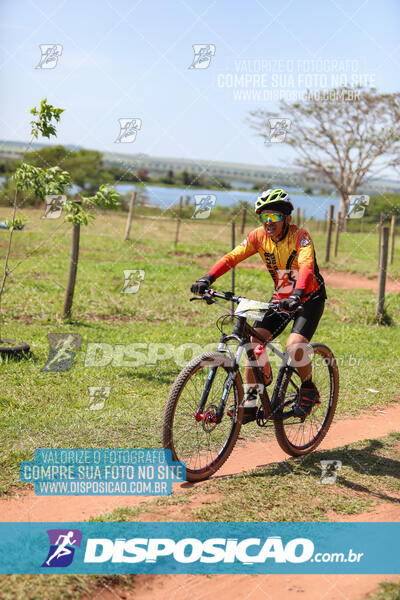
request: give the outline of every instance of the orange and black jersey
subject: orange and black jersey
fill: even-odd
[[[274,282],[275,290],[273,297],[281,299],[290,296],[294,290],[303,290],[302,302],[316,296],[327,298],[323,278],[319,271],[315,255],[314,245],[308,232],[294,225],[289,225],[286,235],[279,242],[274,242],[265,231],[263,226],[251,231],[243,242],[217,262],[207,274],[212,276],[214,280],[222,275],[242,261],[255,254],[259,253]]]

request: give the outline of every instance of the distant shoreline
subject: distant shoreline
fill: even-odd
[[[170,184],[162,182],[139,182],[119,181],[117,185],[128,185],[142,188],[147,186],[160,187],[181,189],[189,195],[189,193],[194,194],[197,189],[200,193],[206,186],[184,187],[178,183],[174,183]],[[258,190],[246,187],[231,187],[226,189],[220,186],[212,186],[206,185],[207,189],[215,191],[229,192],[233,192],[237,191],[249,193],[255,196],[263,189],[261,185]],[[303,190],[294,190],[287,186],[282,186],[283,188],[288,190],[289,195],[303,195],[307,193]],[[313,192],[307,192],[308,195],[315,197],[321,196],[325,197],[330,195],[329,192]],[[332,197],[337,196],[336,192]],[[273,184],[270,188],[274,189]]]

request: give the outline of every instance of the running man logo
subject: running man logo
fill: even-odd
[[[347,214],[347,218],[362,218],[364,215],[366,207],[369,205],[369,199],[370,199],[368,195],[349,195],[349,204]]]
[[[191,218],[196,219],[203,219],[207,218],[210,214],[212,209],[216,203],[216,196],[213,194],[194,194],[195,204],[195,211]]]
[[[81,348],[81,336],[78,334],[48,334],[48,338],[50,347],[48,360],[42,370],[43,371],[67,371],[71,369],[75,358],[75,352]]]
[[[284,142],[291,125],[291,120],[286,118],[272,118],[267,120],[270,128],[270,132],[268,138],[266,138],[265,143],[279,143]]]
[[[189,69],[205,69],[209,67],[211,60],[211,58],[215,55],[216,47],[214,44],[194,44],[192,46],[194,53],[194,57],[192,63],[189,67]]]
[[[62,55],[63,46],[59,44],[40,44],[41,58],[39,64],[34,68],[39,69],[52,69],[56,67],[58,62],[58,58]]]
[[[65,204],[67,199],[66,195],[47,195],[45,199],[46,201],[46,206],[45,213],[41,218],[55,219],[60,217],[62,213],[63,207]]]
[[[138,118],[119,118],[120,131],[118,136],[114,143],[133,143],[136,138],[138,130],[140,130],[142,126],[142,120]]]
[[[138,292],[140,287],[141,282],[144,280],[145,274],[145,270],[123,270],[124,277],[124,281],[123,288],[120,293],[129,294],[133,294]]]
[[[104,408],[105,402],[108,398],[110,394],[111,387],[109,386],[100,387],[96,386],[88,386],[90,398],[88,408],[90,410],[101,410]]]
[[[320,481],[317,483],[324,484],[335,484],[337,476],[342,467],[342,462],[339,460],[321,460],[320,462],[322,470]]]
[[[51,568],[65,567],[69,566],[73,560],[76,547],[80,547],[82,539],[82,533],[80,530],[56,529],[47,530],[47,534],[49,538],[50,546],[48,554],[44,562],[40,567],[53,567]]]

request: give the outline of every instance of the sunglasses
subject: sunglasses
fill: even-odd
[[[284,215],[280,213],[261,213],[259,216],[260,223],[264,223],[271,222],[273,223],[282,221],[284,217]]]

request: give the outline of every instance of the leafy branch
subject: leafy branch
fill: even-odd
[[[65,109],[57,108],[47,103],[47,98],[44,98],[41,102],[39,111],[36,107],[31,109],[30,113],[36,117],[36,121],[35,119],[30,122],[32,127],[31,132],[32,136],[37,140],[40,134],[48,139],[52,136],[56,136],[56,129],[52,122],[53,118],[57,122],[59,122],[62,113]]]
[[[49,139],[52,136],[56,136],[56,126],[64,110],[47,103],[47,97],[41,101],[39,109],[35,107],[30,111],[34,118],[30,121],[32,137],[24,152],[21,164],[16,170],[12,178],[15,188],[12,219],[6,222],[9,228],[9,236],[2,280],[0,287],[0,305],[8,275],[23,261],[18,262],[11,270],[9,266],[9,260],[12,244],[13,232],[21,223],[16,214],[18,203],[18,194],[25,191],[30,191],[44,201],[47,196],[65,194],[72,186],[71,174],[57,166],[50,167],[46,169],[24,162],[27,153],[32,145],[33,139],[37,139],[40,135]],[[65,221],[69,222],[75,225],[88,225],[95,217],[87,210],[94,207],[105,208],[115,208],[120,202],[120,194],[107,185],[101,185],[99,189],[94,195],[86,197],[82,196],[79,200],[68,200],[64,206],[66,213]],[[79,237],[79,233],[74,233]],[[34,248],[30,254],[34,252]]]

